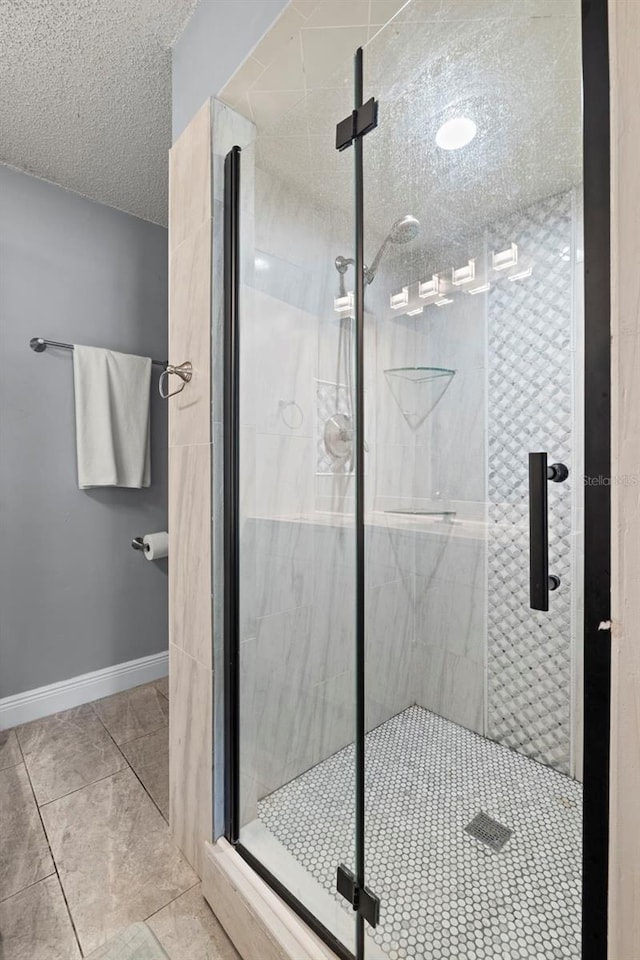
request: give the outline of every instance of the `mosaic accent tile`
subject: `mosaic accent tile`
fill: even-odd
[[[547,451],[551,462],[558,460],[571,465],[573,413],[572,300],[573,264],[563,252],[572,248],[572,199],[569,193],[546,199],[488,231],[489,249],[502,250],[515,240],[522,263],[533,262],[532,277],[512,283],[506,275],[494,282],[488,296],[488,452],[489,474],[487,732],[489,737],[563,772],[570,773],[571,751],[572,627],[571,617],[572,503],[572,477],[561,484],[549,483],[549,571],[562,577],[561,589],[551,595],[549,613],[529,609],[528,451]]]
[[[403,958],[491,960],[578,960],[581,954],[581,847],[582,785],[562,774],[469,731],[416,705],[380,725],[366,737],[366,844],[367,884],[381,900],[380,924],[370,935],[392,960]],[[351,907],[335,893],[335,868],[340,862],[352,867],[354,855],[354,752],[351,744],[258,803],[258,818],[321,885],[351,914]],[[514,833],[497,853],[465,832],[469,823],[481,810]]]

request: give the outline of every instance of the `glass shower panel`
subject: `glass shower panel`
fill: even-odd
[[[355,607],[352,360],[350,338],[353,297],[353,158],[335,151],[335,122],[352,110],[351,60],[337,77],[327,77],[326,89],[305,95],[262,94],[260,115],[270,119],[258,122],[255,149],[242,151],[241,194],[253,196],[253,221],[241,225],[243,252],[251,243],[254,255],[242,278],[239,331],[241,448],[240,453],[240,843],[342,944],[354,951],[353,908],[336,894],[336,870],[340,862],[353,871],[354,841]]]
[[[579,642],[582,440],[581,182],[582,154],[580,3],[539,4],[512,0],[412,0],[364,47],[365,96],[379,99],[379,126],[364,137],[365,308],[366,460],[366,884],[380,898],[380,918],[372,942],[392,960],[406,958],[580,957],[581,838],[580,719],[575,697],[581,683]],[[548,570],[531,570],[538,587],[560,585],[549,593],[548,610],[531,608],[529,542],[542,528],[544,499],[529,498],[529,453],[543,453],[568,467],[568,479],[543,475],[539,490],[548,496]]]

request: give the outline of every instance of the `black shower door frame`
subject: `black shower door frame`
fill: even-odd
[[[608,0],[582,0],[585,340],[584,391],[585,484],[584,523],[584,755],[582,937],[582,960],[607,960],[610,685],[610,633],[599,626],[610,620],[610,463],[610,173]],[[240,315],[240,181],[241,149],[235,146],[224,158],[224,383],[223,387],[224,461],[224,598],[225,728],[224,733],[225,835],[242,857],[342,960],[354,960],[352,953],[239,840],[239,727],[240,705],[239,662],[239,477]],[[363,49],[354,54],[354,113],[338,124],[338,149],[353,145],[355,246],[355,532],[356,542],[355,841],[354,910],[356,921],[356,960],[364,958],[365,936],[363,901],[367,899],[365,864],[365,648],[364,401],[364,189],[363,158],[368,130],[376,123],[377,103],[370,101],[363,107]]]

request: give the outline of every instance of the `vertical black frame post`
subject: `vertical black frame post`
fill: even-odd
[[[230,841],[237,842],[239,827],[239,540],[239,360],[240,218],[240,147],[234,146],[224,159],[224,325],[223,452],[224,463],[223,484],[224,508],[224,613],[225,713],[225,834]]]
[[[607,960],[609,805],[611,641],[609,630],[599,630],[599,624],[610,620],[611,586],[611,519],[610,476],[611,466],[610,393],[610,166],[608,10],[608,0],[582,0],[583,93],[584,101],[583,143],[584,171],[585,383],[584,623],[584,760],[582,940],[582,960]]]
[[[355,367],[354,375],[355,395],[355,463],[356,469],[355,498],[356,568],[356,651],[355,812],[355,869],[356,883],[361,890],[365,887],[365,659],[366,652],[365,595],[364,463],[364,197],[363,138],[357,135],[354,142],[355,176]],[[359,47],[355,55],[354,84],[354,108],[357,112],[363,103],[363,50]],[[355,914],[356,929],[355,944],[355,960],[364,960],[364,918],[358,910]]]

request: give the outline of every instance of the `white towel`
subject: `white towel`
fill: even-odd
[[[74,345],[74,379],[78,481],[80,489],[108,486],[135,488],[148,487],[150,483],[150,403],[151,359],[80,345]]]

